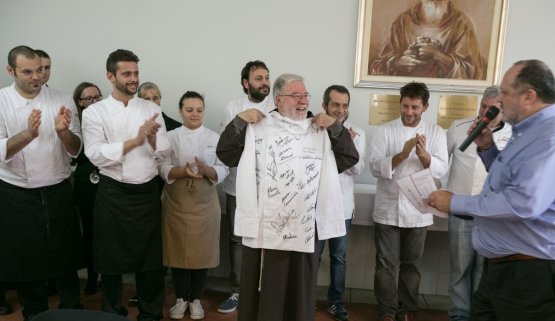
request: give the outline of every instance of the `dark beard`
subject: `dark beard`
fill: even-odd
[[[254,88],[249,86],[248,90],[250,99],[254,102],[258,102],[257,103],[261,102],[268,96],[269,92],[269,87],[268,90],[268,94],[265,94],[263,93],[259,90],[254,89]],[[265,88],[267,87],[262,87]]]
[[[117,89],[121,92],[127,95],[131,96],[135,95],[136,91],[136,89],[134,92],[130,90],[125,86],[119,82],[115,81],[117,82],[115,84]]]

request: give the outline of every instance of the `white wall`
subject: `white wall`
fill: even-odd
[[[370,94],[378,93],[395,94],[396,91],[367,88],[352,88],[353,79],[358,11],[358,0],[282,0],[278,1],[242,0],[227,1],[205,0],[169,0],[155,1],[133,0],[65,0],[31,1],[3,0],[0,4],[0,56],[5,65],[8,51],[20,43],[47,51],[53,59],[51,86],[71,94],[80,81],[91,81],[99,84],[105,96],[110,93],[110,87],[105,75],[105,61],[109,53],[118,48],[130,49],[140,57],[141,81],[154,81],[161,87],[163,94],[162,105],[167,113],[177,118],[177,100],[187,90],[196,90],[206,95],[207,113],[205,125],[215,129],[221,118],[221,111],[227,102],[241,95],[240,70],[248,60],[260,59],[266,62],[273,78],[284,72],[293,72],[305,76],[308,89],[312,94],[311,109],[319,112],[323,90],[332,83],[344,84],[352,90],[351,119],[366,130],[369,143],[374,129],[367,125]],[[518,59],[539,58],[555,68],[554,46],[551,40],[543,38],[555,28],[555,21],[551,16],[555,8],[555,2],[548,0],[509,0],[508,24],[502,71]],[[438,93],[432,93],[430,109],[425,113],[425,119],[436,120]],[[0,87],[11,84],[11,78],[5,72],[0,74]],[[367,173],[357,180],[363,182],[374,181]]]

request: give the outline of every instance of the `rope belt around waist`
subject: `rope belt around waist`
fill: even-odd
[[[518,253],[516,254],[510,255],[502,257],[496,258],[489,258],[488,261],[494,264],[498,264],[517,261],[538,260],[539,258],[523,254]]]

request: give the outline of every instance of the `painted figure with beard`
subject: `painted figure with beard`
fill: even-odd
[[[392,24],[389,35],[386,39],[377,57],[370,57],[369,70],[369,75],[410,76],[440,78],[467,79],[485,79],[487,66],[481,55],[473,25],[470,19],[462,12],[455,8],[451,0],[420,0],[418,4],[399,15]]]
[[[302,77],[294,74],[284,74],[277,78],[272,89],[276,108],[267,115],[254,107],[240,113],[226,127],[218,142],[217,151],[218,158],[226,165],[237,168],[237,203],[234,234],[242,237],[241,296],[238,317],[238,321],[313,321],[319,253],[316,240],[344,236],[345,224],[338,171],[342,172],[358,162],[359,156],[348,129],[343,126],[340,120],[323,113],[313,116],[308,110],[309,96]]]
[[[135,273],[137,293],[140,298],[138,321],[149,320],[158,320],[163,318],[162,308],[164,301],[164,278],[165,270],[162,266],[161,204],[157,180],[158,166],[170,155],[171,149],[159,106],[150,101],[135,97],[139,82],[138,57],[131,51],[119,49],[110,54],[106,63],[107,77],[112,85],[112,94],[107,98],[89,106],[83,112],[83,133],[85,144],[85,154],[93,164],[99,168],[100,178],[94,210],[93,245],[93,258],[95,270],[101,274],[102,284],[102,310],[123,315],[128,313],[122,305],[122,273]]]
[[[422,114],[428,109],[429,91],[424,83],[411,82],[400,89],[400,109],[401,117],[380,126],[374,136],[369,149],[371,173],[377,178],[377,187],[374,206],[373,217],[375,228],[376,267],[374,280],[376,297],[381,321],[413,321],[418,308],[418,297],[421,274],[420,268],[428,226],[433,224],[432,214],[428,213],[424,214],[417,210],[404,195],[400,193],[397,183],[398,179],[429,168],[433,179],[440,179],[447,172],[448,162],[446,136],[442,128],[436,124],[422,119]]]
[[[243,68],[241,72],[241,85],[245,94],[240,98],[228,103],[224,111],[224,117],[220,125],[220,133],[224,131],[225,126],[230,123],[237,114],[251,108],[259,110],[264,114],[269,113],[274,107],[273,101],[270,95],[270,80],[269,71],[264,62],[257,60],[248,62]],[[231,290],[231,296],[218,306],[218,311],[222,313],[229,313],[235,311],[239,302],[239,282],[241,267],[241,238],[233,234],[234,228],[236,201],[236,177],[237,169],[233,167],[224,182],[224,188],[226,195],[226,213],[227,219],[223,222],[228,225],[229,235],[229,243],[230,269],[229,283]]]

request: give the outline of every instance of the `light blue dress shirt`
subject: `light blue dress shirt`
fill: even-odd
[[[453,195],[450,211],[455,214],[466,214],[474,217],[473,244],[478,253],[489,258],[500,257],[518,253],[551,260],[555,260],[555,105],[551,105],[513,126],[513,135],[504,150],[500,152],[495,146],[479,154],[489,172],[487,179],[480,195],[472,196]]]

